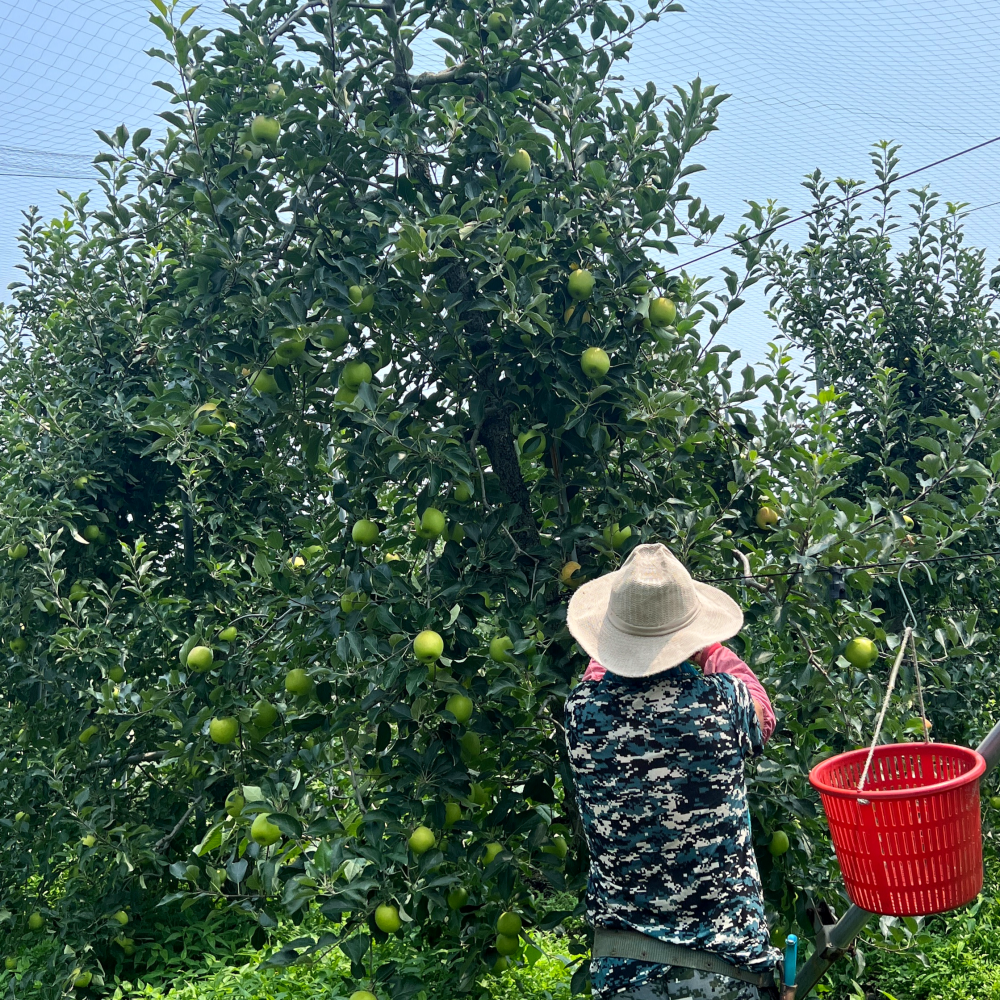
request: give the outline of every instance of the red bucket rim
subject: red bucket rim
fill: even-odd
[[[916,794],[939,794],[977,781],[986,771],[986,760],[975,749],[944,743],[911,742],[899,744],[883,744],[876,747],[873,760],[896,753],[933,750],[950,751],[974,761],[973,767],[967,772],[955,778],[929,785],[899,789],[881,790],[866,788],[862,791],[831,785],[818,776],[818,772],[828,769],[834,761],[857,759],[864,760],[867,756],[869,749],[861,749],[835,755],[815,765],[809,773],[809,783],[822,794],[847,799],[886,800],[911,798]]]

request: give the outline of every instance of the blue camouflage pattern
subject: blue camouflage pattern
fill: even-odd
[[[743,682],[725,673],[706,676],[689,662],[649,678],[624,678],[607,672],[601,680],[578,683],[566,703],[567,740],[582,823],[591,858],[587,898],[588,919],[593,926],[636,931],[673,944],[716,954],[737,966],[757,973],[776,968],[782,959],[780,951],[770,946],[759,873],[752,845],[744,769],[745,760],[762,752],[763,738],[750,693]],[[664,979],[673,967],[620,958],[601,958],[591,961],[592,994],[599,1000]]]

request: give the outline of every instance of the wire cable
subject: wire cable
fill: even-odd
[[[1000,550],[947,556],[929,557],[925,559],[909,556],[904,559],[878,563],[861,564],[856,566],[832,565],[818,565],[807,572],[855,572],[865,570],[887,570],[903,567],[965,560],[969,561],[989,557],[1000,557]],[[698,582],[710,584],[725,583],[746,583],[751,579],[781,578],[799,575],[806,572],[804,567],[798,566],[793,569],[746,574],[739,576],[716,578],[706,578],[694,577]]]
[[[858,199],[886,187],[886,183],[879,183],[860,191],[854,192],[821,207],[813,209],[754,234],[684,262],[665,269],[665,273],[670,273],[731,250],[773,233],[788,226],[802,221],[820,212],[841,206],[852,200]],[[1000,141],[1000,135],[994,137],[900,175],[893,178],[890,184],[895,184],[942,164],[956,159]]]

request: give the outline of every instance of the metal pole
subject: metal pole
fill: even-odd
[[[846,952],[873,914],[853,905],[836,924],[821,926],[817,934],[816,949],[797,975],[798,996],[804,999],[827,971]],[[1000,760],[1000,722],[998,722],[976,749],[986,760],[987,768],[984,778],[995,768]]]
[[[987,767],[984,777],[990,773],[997,765],[1000,760],[1000,722],[998,722],[983,740],[977,748],[977,751],[984,757]]]

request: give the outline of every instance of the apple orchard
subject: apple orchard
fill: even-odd
[[[615,77],[640,25],[678,9],[652,0],[644,13],[602,2],[306,4],[252,2],[228,8],[228,26],[210,38],[180,11],[154,0],[170,103],[160,126],[103,133],[94,193],[68,200],[63,218],[25,222],[26,275],[0,319],[3,658],[0,910],[10,969],[28,968],[52,998],[143,973],[164,921],[193,926],[220,911],[285,965],[339,948],[350,965],[349,989],[405,1000],[426,987],[398,955],[429,951],[450,971],[450,992],[481,994],[485,976],[535,960],[540,932],[563,932],[577,991],[586,989],[587,937],[581,901],[588,866],[562,739],[562,702],[585,665],[565,627],[566,602],[578,583],[617,567],[635,543],[665,541],[701,579],[719,580],[746,609],[747,628],[733,644],[763,678],[778,712],[778,733],[749,774],[754,831],[774,936],[807,929],[806,906],[844,901],[824,822],[805,778],[816,759],[867,742],[903,621],[897,563],[997,548],[995,431],[1000,424],[996,324],[981,255],[961,244],[957,225],[920,228],[901,266],[861,219],[828,205],[810,221],[808,261],[829,279],[811,284],[805,256],[769,241],[767,227],[782,216],[753,205],[719,290],[673,266],[677,239],[707,240],[722,224],[693,193],[694,149],[714,131],[724,96],[697,80],[668,94],[623,89]],[[930,718],[938,738],[968,744],[989,724],[998,617],[991,564],[957,560],[906,567],[900,576],[918,616]],[[755,371],[718,340],[749,286],[767,276],[787,336],[825,359],[818,396],[779,351]],[[913,731],[913,683],[905,671],[885,739]]]

